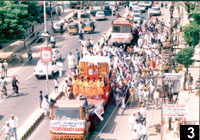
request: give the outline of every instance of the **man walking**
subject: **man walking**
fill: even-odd
[[[50,110],[49,102],[48,95],[45,95],[45,97],[42,102],[42,107],[44,111],[44,114],[47,120],[49,118],[49,114]]]
[[[70,69],[74,67],[74,64],[75,60],[73,54],[72,56],[72,52],[70,52],[67,59],[68,61],[68,68]]]
[[[147,140],[148,136],[148,126],[147,128],[146,123],[143,123],[141,133],[142,131],[142,140]]]
[[[42,108],[41,104],[42,106],[43,96],[42,91],[40,91],[40,97],[39,95],[40,101],[40,108]]]
[[[191,73],[189,73],[189,76],[188,81],[189,79],[188,84],[188,88],[189,94],[192,93],[193,93],[192,88],[193,80],[193,76],[192,78]]]
[[[77,58],[77,65],[79,65],[80,59],[80,52],[77,48],[76,50]]]
[[[3,72],[3,76],[6,77],[7,77],[8,64],[6,60],[5,59],[2,65]]]
[[[6,121],[6,125],[1,129],[0,135],[1,137],[1,135],[4,130],[4,140],[11,140],[11,136],[14,135],[13,131],[9,124],[9,121]]]
[[[59,72],[59,77],[62,77],[63,65],[62,61],[58,61],[57,64]]]
[[[54,85],[55,93],[58,93],[58,83],[59,83],[57,79],[57,77],[54,81]]]
[[[18,118],[16,116],[12,115],[11,114],[11,118],[9,120],[10,127],[12,128],[14,134],[15,140],[17,140],[17,131],[16,127],[17,127]]]
[[[4,94],[6,97],[7,95],[7,90],[6,85],[7,87],[7,83],[4,78],[3,76],[0,81],[0,89],[2,92],[3,94],[0,96],[2,96],[3,99],[3,95]]]

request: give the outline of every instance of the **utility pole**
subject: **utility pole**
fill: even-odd
[[[173,44],[172,46],[173,40],[173,26],[172,28],[173,24],[173,17],[174,7],[174,3],[172,0],[170,8],[170,41],[169,56],[169,71],[171,74],[172,70],[172,56]]]
[[[163,108],[164,98],[163,100],[164,96],[164,90],[163,75],[164,71],[163,66],[163,47],[161,47],[161,71],[162,85],[161,83],[162,94],[161,99],[162,97],[161,102],[161,140],[163,140],[165,135],[164,133],[163,135],[164,131],[164,126],[163,122],[164,124],[163,115]]]
[[[172,29],[173,23],[173,19],[174,5],[174,1],[171,2],[170,11],[170,40],[169,55],[169,73],[173,72],[172,71],[172,54],[173,52],[172,53],[173,48],[173,44],[172,46],[173,40],[173,27]],[[172,127],[171,124],[172,119],[170,116],[169,119],[169,129],[170,131]],[[171,90],[170,91],[171,93]]]

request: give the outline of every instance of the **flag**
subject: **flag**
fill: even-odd
[[[100,115],[104,114],[104,101],[102,102],[98,105],[94,111],[94,112],[101,121],[103,121],[103,117]]]

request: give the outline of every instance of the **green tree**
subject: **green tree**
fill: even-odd
[[[33,22],[37,17],[36,13],[38,12],[33,13],[33,10],[32,12],[29,10],[34,8],[37,9],[37,4],[34,2],[25,3],[21,3],[14,1],[1,1],[0,4],[0,32],[1,36],[0,37],[0,41],[6,41],[12,39],[18,39],[23,38],[24,34],[26,31],[30,26],[30,22]],[[35,6],[35,7],[33,6],[34,4]]]
[[[199,43],[200,35],[200,24],[197,23],[197,22],[193,22],[189,24],[190,25],[185,26],[183,30],[184,34],[184,39],[189,46],[195,46]]]
[[[178,53],[176,57],[177,64],[178,63],[182,65],[186,68],[186,71],[184,77],[183,89],[186,89],[186,83],[188,75],[189,69],[189,67],[193,64],[194,60],[190,58],[192,58],[194,54],[194,48],[192,47],[186,47],[182,49],[178,52]]]

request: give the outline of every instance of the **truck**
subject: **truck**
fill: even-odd
[[[87,136],[90,125],[90,121],[88,121],[88,117],[87,108],[83,105],[85,105],[85,100],[58,100],[54,106],[52,107],[50,125],[50,132],[51,140],[64,139],[62,140],[68,139],[84,140]]]
[[[50,130],[51,140],[64,139],[68,139],[85,140],[90,130],[95,130],[99,123],[99,122],[103,120],[104,109],[106,105],[109,100],[110,95],[109,72],[110,61],[109,57],[99,56],[84,56],[80,61],[80,63],[78,67],[79,71],[78,79],[71,84],[71,88],[66,87],[65,94],[67,98],[70,93],[74,93],[74,99],[61,99],[57,100],[56,104],[53,105],[51,113]],[[86,77],[97,80],[101,77],[104,82],[103,87],[103,94],[99,96],[96,92],[92,93],[92,97],[88,96],[88,91],[83,92],[79,92],[80,88],[75,95],[75,90],[77,83],[79,88],[82,87],[82,90],[85,90],[84,83],[80,83],[81,77]],[[91,88],[96,89],[98,88],[97,84]],[[85,82],[85,78],[81,80]]]
[[[112,26],[111,39],[110,38],[112,45],[113,45],[117,46],[115,45],[127,44],[127,45],[132,43],[133,39],[133,34],[131,28],[132,24],[130,20],[124,17],[120,17],[115,19],[114,19],[112,23]]]

